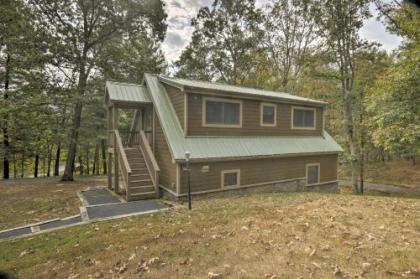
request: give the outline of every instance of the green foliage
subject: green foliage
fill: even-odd
[[[314,21],[317,15],[316,1],[297,0],[293,1],[283,0],[274,0],[268,12],[265,23],[266,29],[264,41],[265,48],[270,58],[270,64],[273,70],[273,74],[278,78],[279,88],[289,92],[296,92],[296,88],[301,72],[301,70],[305,63],[308,56],[309,51],[316,51],[316,47],[320,42],[316,42],[317,34],[317,26]]]
[[[54,1],[24,0],[13,1],[1,1],[0,10],[0,87],[2,95],[0,106],[0,117],[3,129],[0,138],[8,138],[9,146],[4,145],[0,150],[1,157],[9,160],[16,172],[23,172],[33,167],[33,157],[40,157],[41,165],[50,165],[59,147],[63,150],[61,155],[75,154],[76,150],[82,154],[91,153],[90,158],[83,158],[87,161],[91,160],[94,152],[88,149],[97,149],[98,144],[104,142],[106,129],[104,124],[103,93],[104,79],[116,79],[139,82],[144,72],[161,72],[166,67],[160,47],[166,30],[165,15],[162,1]],[[5,91],[5,80],[9,81],[9,89]],[[68,151],[62,148],[69,145]],[[42,169],[41,173],[45,173],[46,169]]]
[[[372,114],[371,121],[372,135],[372,139],[375,145],[379,146],[388,151],[396,153],[415,153],[420,147],[420,68],[420,48],[410,52],[410,56],[399,61],[391,68],[386,71],[378,80],[370,92],[368,109]]]
[[[205,80],[217,80],[232,84],[243,84],[245,79],[248,77],[256,65],[254,58],[259,49],[259,43],[264,34],[261,29],[262,17],[261,11],[255,7],[255,0],[248,0],[242,1],[236,0],[232,1],[220,0],[215,0],[211,8],[204,7],[200,9],[197,16],[192,21],[192,25],[195,29],[192,37],[192,41],[183,52],[179,60],[175,63],[179,70],[177,76]]]
[[[402,154],[406,153],[413,154],[419,152],[420,142],[420,39],[418,27],[420,23],[420,10],[417,8],[408,4],[405,4],[399,7],[387,10],[390,22],[392,20],[392,27],[394,31],[406,38],[405,42],[391,67],[381,74],[375,84],[370,88],[369,95],[368,110],[371,114],[370,121],[370,128],[372,131],[372,140],[375,145],[393,153]]]

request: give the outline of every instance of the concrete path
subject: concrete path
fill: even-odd
[[[80,207],[81,214],[61,219],[54,219],[34,224],[27,225],[6,230],[0,231],[0,240],[3,239],[21,237],[41,233],[86,223],[132,216],[152,213],[167,210],[172,207],[172,205],[156,200],[144,200],[129,202],[123,202],[106,188],[95,187],[81,192],[80,191],[79,196],[82,202],[83,206]]]
[[[389,185],[377,183],[364,182],[364,189],[368,191],[370,191],[369,190],[382,192],[387,193],[405,194],[410,195],[420,195],[420,189],[416,189],[408,188],[400,186],[393,185]],[[339,180],[339,185],[340,187],[345,186],[351,186],[351,181],[343,180]]]
[[[111,192],[106,188],[100,187],[97,187],[93,188],[89,188],[86,190],[80,192],[79,196],[84,206],[92,206],[106,204],[120,203],[123,201],[122,200]]]

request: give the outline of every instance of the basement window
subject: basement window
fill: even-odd
[[[320,164],[318,163],[314,163],[316,164],[307,164],[306,167],[306,171],[307,185],[316,184],[320,182]]]
[[[298,129],[315,130],[316,114],[316,109],[314,108],[298,107],[292,107],[292,129]]]
[[[208,127],[242,127],[242,102],[240,101],[226,99],[214,98],[203,98],[203,126]]]
[[[263,103],[261,103],[261,108],[260,125],[263,126],[276,126],[277,104]]]
[[[222,171],[221,176],[221,182],[222,188],[229,187],[236,187],[240,186],[240,170],[238,169],[236,170],[228,170]]]

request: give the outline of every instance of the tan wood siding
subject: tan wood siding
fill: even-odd
[[[243,136],[266,135],[271,135],[275,136],[284,135],[322,135],[323,112],[322,108],[316,108],[316,130],[295,130],[291,129],[291,118],[292,104],[281,103],[277,103],[277,113],[276,126],[272,127],[262,126],[260,124],[261,111],[260,110],[261,105],[264,101],[241,99],[243,102],[243,109],[242,113],[243,117],[242,122],[242,128],[230,128],[208,127],[203,127],[202,123],[203,113],[202,99],[207,96],[198,94],[188,93],[188,136]],[[307,107],[300,104],[299,107]],[[273,103],[272,99],[269,103]]]
[[[233,170],[240,169],[240,182],[242,186],[247,185],[304,177],[306,176],[306,164],[313,163],[320,163],[320,182],[337,181],[337,154],[331,155],[308,156],[285,158],[253,159],[224,162],[202,163],[197,163],[191,164],[191,182],[192,192],[206,191],[208,190],[221,189],[221,172],[225,170]],[[181,174],[181,193],[186,193],[187,189],[185,172]],[[203,166],[209,166],[209,172],[202,172]]]
[[[185,103],[184,93],[179,89],[172,86],[166,85],[164,85],[167,93],[177,115],[179,121],[183,130],[185,129],[184,124]]]
[[[172,157],[162,129],[157,117],[156,115],[155,138],[155,157],[160,169],[159,184],[172,190],[176,192],[176,164],[172,162]]]

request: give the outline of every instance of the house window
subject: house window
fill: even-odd
[[[313,108],[296,107],[292,107],[292,129],[304,129],[315,130],[316,114],[315,115],[316,110]]]
[[[237,101],[214,98],[203,98],[203,126],[214,127],[242,127],[242,101]]]
[[[261,120],[260,125],[263,126],[276,126],[276,122],[277,106],[274,104],[262,103],[261,106],[261,114],[260,118]]]
[[[319,183],[320,171],[320,167],[319,163],[315,163],[317,164],[310,164],[306,165],[306,169],[307,185],[315,184]]]
[[[227,187],[235,187],[240,186],[240,170],[238,169],[236,170],[230,170],[222,171],[221,176],[221,182],[222,188]]]

